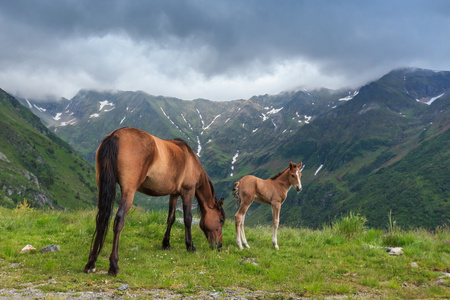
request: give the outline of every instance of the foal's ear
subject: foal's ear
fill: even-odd
[[[223,205],[224,203],[224,198],[221,198],[218,202],[217,204],[220,209]]]

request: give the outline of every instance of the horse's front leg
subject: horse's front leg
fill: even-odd
[[[281,204],[277,202],[272,202],[273,223],[273,233],[272,242],[276,250],[280,249],[277,243],[277,231],[279,224],[279,216],[280,212]]]
[[[188,251],[197,252],[197,251],[193,244],[191,231],[192,221],[192,204],[194,196],[194,190],[193,190],[184,196],[182,196],[183,204],[184,223],[185,225],[185,241],[186,247]]]
[[[120,233],[122,230],[124,225],[125,217],[132,204],[134,197],[134,192],[130,192],[128,193],[122,193],[122,195],[118,211],[115,218],[113,230],[114,234],[112,252],[109,259],[110,261],[110,267],[108,273],[109,275],[116,276],[120,270],[118,266],[118,262],[119,258],[118,254],[119,238]]]
[[[167,220],[167,227],[163,240],[162,245],[162,249],[165,250],[171,250],[170,241],[170,236],[171,228],[175,221],[176,206],[177,202],[178,196],[172,196],[171,194],[169,201],[169,212]]]

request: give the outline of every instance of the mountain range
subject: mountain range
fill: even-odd
[[[271,95],[256,96],[249,99],[221,102],[198,99],[189,101],[161,96],[154,96],[143,92],[82,90],[72,98],[48,102],[29,99],[19,99],[21,103],[39,117],[48,128],[70,145],[88,161],[93,164],[96,148],[104,136],[115,129],[126,126],[137,127],[161,138],[183,138],[194,149],[216,186],[218,195],[225,198],[226,212],[231,220],[236,209],[231,190],[232,184],[244,175],[251,174],[264,178],[269,178],[285,168],[290,161],[304,163],[303,180],[303,191],[298,194],[291,190],[281,210],[281,223],[298,226],[318,227],[352,210],[367,217],[369,226],[386,227],[389,213],[402,226],[416,226],[432,228],[450,221],[449,191],[450,165],[449,161],[450,91],[450,73],[408,68],[395,70],[375,81],[355,90],[300,90]],[[270,206],[254,203],[248,213],[247,224],[272,222]],[[140,197],[138,203],[150,208],[166,206],[164,201]]]

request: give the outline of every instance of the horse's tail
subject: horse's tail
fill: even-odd
[[[234,183],[233,188],[233,194],[236,200],[236,204],[239,209],[241,203],[241,199],[239,195],[239,181],[238,181]]]
[[[92,250],[99,254],[103,246],[108,230],[111,214],[115,199],[116,191],[116,184],[118,180],[117,163],[117,157],[119,148],[118,137],[113,133],[104,138],[97,152],[97,158],[98,186],[99,190],[98,195],[98,212],[96,218],[96,229],[92,240],[93,244]]]

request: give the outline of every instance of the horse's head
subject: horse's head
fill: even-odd
[[[291,162],[290,161],[289,168],[289,181],[290,183],[297,191],[298,192],[302,190],[301,177],[302,176],[301,171],[303,170],[302,166],[302,162],[301,162],[298,164],[297,165]]]
[[[202,215],[200,222],[200,227],[205,234],[210,244],[211,248],[217,248],[219,251],[222,247],[222,228],[224,224],[225,220],[225,214],[223,208],[223,204],[224,200],[223,198],[218,201],[215,199],[213,208],[208,209],[204,215]]]

